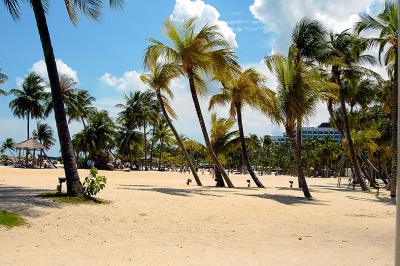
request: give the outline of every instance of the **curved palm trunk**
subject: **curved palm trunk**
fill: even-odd
[[[296,139],[297,148],[300,153],[300,157],[301,156],[301,152],[302,136],[302,120],[301,118],[297,118],[297,128]],[[302,188],[304,184],[303,183],[304,177],[302,180],[299,176],[298,179],[298,184],[299,188]]]
[[[333,107],[332,99],[329,99],[327,103],[327,108],[332,122],[334,127],[337,129],[340,134],[343,140],[345,138],[344,134],[341,128],[338,127],[337,119],[336,118],[334,114]]]
[[[345,93],[344,88],[341,83],[340,76],[336,74],[336,79],[337,83],[340,87],[339,93],[340,103],[340,110],[342,115],[344,131],[349,147],[351,159],[353,166],[353,167],[355,174],[355,181],[359,182],[360,186],[363,191],[369,191],[369,190],[364,180],[361,175],[361,171],[359,163],[357,159],[352,139],[351,137],[349,123],[346,109],[345,100]]]
[[[211,145],[211,144],[206,127],[198,99],[196,90],[195,89],[194,77],[194,73],[188,73],[190,89],[195,108],[203,135],[207,149],[216,167],[217,167],[228,186],[230,188],[234,188],[234,186],[230,179],[223,168],[216,155]]]
[[[80,181],[73,149],[70,136],[62,94],[60,85],[58,72],[52,46],[45,15],[41,0],[32,0],[31,3],[33,8],[38,29],[44,54],[49,79],[51,88],[52,99],[54,107],[55,118],[61,151],[64,165],[64,169],[67,181],[67,193],[71,196],[75,196],[82,193],[82,185]]]
[[[202,184],[196,170],[188,153],[185,146],[182,141],[178,133],[168,115],[165,108],[164,103],[162,100],[161,94],[159,90],[156,90],[156,95],[164,117],[166,121],[173,133],[178,143],[179,147],[180,147],[185,158],[191,170],[193,176],[198,186],[202,186]]]
[[[301,186],[304,195],[307,199],[311,199],[312,197],[309,191],[309,190],[304,174],[301,161],[301,152],[296,142],[294,130],[292,129],[286,128],[286,131],[289,137],[289,139],[294,155],[295,162],[297,175],[298,175],[299,183]]]
[[[398,60],[396,60],[395,63],[394,75],[394,79],[392,85],[391,93],[392,98],[391,105],[391,123],[392,121],[391,130],[391,152],[392,156],[391,163],[391,169],[390,190],[390,197],[396,197],[396,192],[397,170],[396,172],[397,166],[397,137],[398,131],[397,133],[398,105]],[[397,59],[398,56],[398,52],[396,48],[395,53]]]
[[[28,113],[27,118],[27,139],[31,138],[30,137],[30,113]]]
[[[244,162],[248,171],[256,185],[260,188],[264,188],[265,187],[255,174],[250,164],[247,149],[245,142],[244,132],[243,128],[242,119],[241,108],[240,104],[235,104],[237,114],[239,131],[241,144],[242,154]]]

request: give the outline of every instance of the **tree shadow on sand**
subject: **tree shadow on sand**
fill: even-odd
[[[322,202],[324,201],[313,199],[314,200],[309,200],[303,197],[294,196],[281,194],[240,194],[240,195],[253,197],[265,199],[275,201],[282,204],[289,205],[301,205],[299,204],[308,205],[326,205]]]
[[[133,185],[120,185],[119,189],[127,190],[142,191],[156,192],[169,195],[177,196],[190,197],[196,195],[208,196],[217,197],[223,197],[222,195],[218,195],[209,193],[210,191],[203,188],[183,189],[174,188],[158,187],[148,187],[146,186],[144,187],[140,185],[139,186]]]
[[[17,213],[24,216],[33,217],[37,217],[41,215],[46,214],[41,210],[34,209],[37,207],[46,208],[60,208],[60,204],[38,198],[37,195],[46,192],[50,192],[47,190],[22,187],[4,186],[0,186],[0,209],[8,211]]]
[[[389,205],[396,205],[396,200],[395,198],[385,197],[377,196],[373,198],[368,198],[353,196],[347,196],[345,197],[352,200],[361,201],[374,202],[379,203],[383,203]]]

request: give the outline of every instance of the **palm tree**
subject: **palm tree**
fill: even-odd
[[[305,68],[299,68],[291,57],[287,58],[278,54],[276,54],[265,58],[266,63],[271,72],[273,72],[276,77],[278,83],[276,101],[277,107],[274,114],[270,115],[271,119],[280,124],[284,125],[287,134],[294,154],[295,163],[300,187],[301,187],[306,198],[312,198],[304,175],[301,158],[301,146],[298,142],[295,131],[296,127],[296,123],[311,115],[315,107],[317,96],[313,87],[311,86],[318,84],[317,79]],[[298,76],[302,75],[302,82],[299,89]],[[301,70],[301,74],[297,72]]]
[[[51,92],[54,105],[54,111],[62,157],[64,164],[64,169],[67,180],[67,193],[71,196],[75,196],[82,193],[82,187],[76,165],[76,161],[67,122],[61,90],[58,72],[46,18],[46,11],[48,8],[48,1],[36,0],[32,0],[28,2],[31,6],[35,15],[36,23],[40,37],[44,56],[47,68],[48,75],[51,87]],[[68,15],[73,24],[76,25],[78,21],[77,9],[87,16],[96,20],[100,18],[103,5],[103,0],[64,0]],[[27,1],[19,0],[4,0],[5,7],[14,19],[19,19],[20,15],[20,3]],[[124,0],[110,0],[109,4],[111,8],[117,8],[122,6]]]
[[[5,74],[1,73],[1,68],[0,71],[0,84],[4,83],[8,78]],[[5,90],[1,89],[0,90],[0,95],[2,95],[6,96],[8,94]]]
[[[27,119],[27,139],[31,138],[30,137],[30,119],[37,118],[42,118],[44,114],[44,109],[43,102],[45,98],[45,93],[43,84],[43,79],[34,73],[30,73],[24,80],[22,85],[22,89],[13,89],[9,92],[15,96],[15,97],[9,104],[14,116],[17,116],[18,118]]]
[[[167,97],[163,93],[167,94],[171,98],[173,98],[173,93],[169,87],[170,81],[180,75],[179,69],[173,64],[168,64],[162,65],[156,62],[145,62],[145,66],[146,66],[150,69],[150,73],[141,76],[142,81],[150,86],[155,92],[157,97],[158,103],[163,114],[165,120],[168,124],[173,133],[189,167],[190,167],[192,174],[198,186],[202,185],[199,177],[196,170],[178,133],[171,120],[170,116],[173,118],[177,118],[175,113],[169,104]]]
[[[14,140],[11,138],[6,138],[4,142],[2,144],[1,149],[0,149],[2,153],[3,153],[8,150],[11,154],[14,158],[15,157],[14,152],[13,154],[15,144]]]
[[[373,56],[361,54],[365,51],[367,46],[366,42],[356,36],[352,35],[347,32],[342,32],[338,34],[331,33],[326,49],[322,58],[324,64],[331,67],[332,75],[332,80],[336,83],[339,88],[339,93],[340,111],[343,124],[343,130],[348,143],[353,167],[355,174],[355,181],[359,182],[363,191],[367,191],[369,190],[362,177],[360,167],[356,155],[351,137],[345,98],[347,90],[343,81],[345,77],[351,79],[362,76],[367,72],[370,74],[375,74],[360,66],[359,64],[364,62],[375,63]]]
[[[54,144],[55,143],[55,139],[53,137],[53,131],[51,127],[47,124],[45,123],[37,122],[37,124],[36,128],[33,132],[33,137],[39,141],[46,149],[47,150],[51,148]]]
[[[164,120],[160,120],[156,129],[156,131],[154,136],[154,140],[155,142],[159,141],[160,142],[159,149],[159,156],[158,171],[161,171],[162,159],[162,154],[164,146],[165,145],[170,145],[175,142],[174,141],[173,137],[173,133],[170,129],[166,121]]]
[[[65,110],[68,117],[68,122],[71,122],[73,120],[77,121],[81,121],[84,127],[86,126],[85,123],[84,118],[87,118],[89,112],[93,111],[92,102],[95,101],[95,98],[91,96],[86,90],[81,90],[77,88],[77,83],[74,79],[69,76],[65,75],[60,75],[60,85],[65,107]],[[54,105],[50,95],[47,95],[46,104],[46,116],[50,114],[50,112],[54,110]]]
[[[119,126],[116,133],[115,142],[117,144],[117,148],[118,154],[123,160],[128,161],[133,165],[135,160],[139,159],[143,156],[142,152],[143,151],[139,148],[143,146],[144,138],[142,133],[131,128],[124,126]]]
[[[198,31],[196,29],[195,19],[192,19],[184,21],[180,33],[176,26],[168,19],[164,22],[164,32],[168,38],[172,41],[174,47],[170,47],[154,39],[150,39],[151,44],[147,49],[145,57],[145,62],[156,62],[159,57],[163,58],[169,63],[175,64],[180,70],[183,75],[188,78],[190,90],[195,108],[206,146],[211,157],[229,187],[234,187],[212,148],[198,98],[198,94],[204,94],[206,89],[200,73],[213,74],[219,77],[218,73],[224,73],[224,75],[230,75],[234,69],[239,69],[235,55],[228,43],[218,31],[218,27],[214,25],[206,25]]]
[[[368,38],[371,46],[379,46],[379,58],[382,64],[387,66],[392,86],[391,89],[391,113],[392,129],[391,127],[392,155],[390,193],[392,197],[396,197],[396,180],[397,158],[397,138],[398,100],[398,68],[399,70],[398,61],[398,18],[397,3],[386,1],[384,11],[375,18],[365,13],[360,15],[361,20],[355,24],[355,31],[359,34],[363,32],[372,30],[375,31],[379,31],[379,37],[372,37]]]
[[[211,144],[215,153],[218,157],[219,160],[224,161],[228,151],[234,145],[238,143],[239,137],[239,131],[231,131],[232,127],[233,127],[235,122],[233,120],[224,118],[218,118],[215,112],[211,116],[211,126],[210,124],[211,132],[210,131],[211,139]],[[224,185],[222,174],[216,166],[214,165],[216,184],[217,187],[223,187]]]
[[[242,117],[242,110],[245,105],[248,105],[254,108],[260,108],[260,101],[265,105],[264,109],[265,111],[268,104],[268,109],[272,111],[274,108],[272,100],[274,93],[264,86],[265,77],[252,68],[250,68],[239,73],[239,75],[230,80],[221,79],[222,87],[220,93],[211,97],[209,104],[209,111],[216,105],[230,105],[229,114],[232,119],[237,118],[240,136],[243,160],[253,180],[258,187],[264,188],[264,186],[255,174],[250,163],[245,140]]]

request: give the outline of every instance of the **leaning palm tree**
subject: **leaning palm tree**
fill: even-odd
[[[34,73],[30,73],[24,80],[23,84],[21,89],[13,89],[9,92],[16,97],[9,103],[9,107],[12,109],[13,115],[23,119],[27,118],[27,139],[31,138],[30,137],[30,120],[34,118],[42,118],[44,114],[44,105],[45,93],[43,83],[43,79]]]
[[[173,93],[169,87],[170,81],[180,75],[179,69],[173,64],[166,64],[162,65],[157,62],[144,62],[146,66],[150,69],[150,73],[141,76],[142,81],[150,86],[156,93],[158,103],[163,114],[165,120],[172,131],[182,152],[184,156],[186,161],[190,168],[197,185],[200,186],[202,185],[199,177],[196,170],[178,133],[171,120],[170,116],[173,118],[177,118],[175,113],[169,104],[166,94],[171,98],[173,98]]]
[[[322,57],[321,56],[323,64],[331,68],[333,82],[339,87],[339,98],[341,118],[343,122],[343,131],[349,147],[352,163],[355,175],[355,181],[359,182],[363,191],[367,191],[369,190],[365,183],[364,179],[362,178],[360,166],[356,156],[352,139],[351,140],[350,127],[346,106],[346,88],[344,82],[343,83],[344,78],[353,79],[365,75],[365,73],[371,74],[378,78],[377,74],[359,65],[366,62],[371,63],[376,63],[372,56],[363,54],[368,44],[362,39],[348,33],[346,31],[336,34],[332,33],[330,34],[326,49]]]
[[[392,147],[391,180],[390,184],[391,196],[396,197],[396,179],[397,157],[397,139],[398,95],[398,71],[399,67],[398,62],[398,19],[397,4],[388,0],[385,4],[385,8],[382,13],[378,14],[377,19],[365,13],[361,14],[360,15],[361,20],[355,24],[355,31],[359,34],[365,31],[379,31],[379,37],[373,37],[367,38],[372,46],[379,46],[379,59],[383,65],[387,66],[392,86],[391,89],[391,133]]]
[[[221,81],[222,85],[221,92],[211,97],[209,104],[209,111],[216,105],[230,105],[229,112],[231,119],[237,118],[240,136],[243,160],[246,166],[248,171],[256,185],[263,188],[264,186],[255,174],[250,163],[245,140],[242,117],[242,110],[245,105],[248,105],[254,108],[260,108],[262,102],[264,106],[264,111],[268,105],[268,109],[272,111],[275,107],[272,100],[274,93],[264,86],[265,77],[252,68],[250,68],[239,73],[239,75],[231,79],[225,79],[221,76]]]
[[[205,94],[206,91],[204,83],[201,77],[201,73],[218,75],[219,72],[225,75],[231,75],[234,70],[239,68],[237,63],[235,54],[227,42],[222,36],[216,25],[206,25],[197,32],[195,19],[185,20],[180,31],[168,18],[164,24],[164,33],[173,42],[173,48],[154,39],[150,39],[151,44],[147,49],[145,57],[145,61],[150,62],[156,62],[159,57],[163,58],[166,62],[174,64],[179,67],[182,74],[188,78],[191,95],[207,149],[214,163],[222,175],[228,187],[234,187],[212,148],[198,98],[198,94]]]
[[[20,18],[20,4],[25,2],[30,4],[34,13],[37,27],[40,37],[51,88],[51,92],[54,105],[54,110],[59,140],[61,148],[61,152],[64,164],[64,169],[67,180],[67,193],[71,196],[75,196],[82,193],[82,187],[76,165],[76,160],[74,153],[68,126],[60,85],[59,76],[46,17],[46,12],[48,9],[49,1],[35,0],[26,1],[18,0],[3,0],[7,10],[15,20]],[[64,0],[68,15],[73,24],[76,25],[78,21],[78,16],[77,11],[79,10],[85,15],[96,20],[100,18],[104,0]],[[122,6],[124,0],[109,0],[109,4],[111,8],[117,8]]]
[[[53,131],[51,127],[47,124],[45,123],[37,122],[37,124],[36,128],[33,132],[33,137],[39,141],[46,149],[47,150],[51,148],[55,143],[55,140],[53,136]]]
[[[3,142],[1,147],[0,150],[3,153],[8,150],[11,154],[14,158],[15,157],[14,153],[13,153],[15,149],[15,147],[14,149],[15,144],[14,140],[11,138],[6,138],[4,142]]]
[[[314,89],[311,85],[317,82],[311,73],[304,68],[298,68],[292,57],[287,58],[278,54],[276,54],[265,58],[266,63],[271,72],[273,72],[278,82],[276,100],[277,107],[274,114],[270,115],[272,120],[284,126],[290,142],[294,155],[296,169],[299,181],[299,186],[301,187],[306,198],[312,198],[304,175],[301,157],[301,145],[298,144],[295,131],[296,125],[299,121],[308,117],[312,114],[316,104],[317,96]],[[303,72],[299,74],[302,76],[301,88],[299,90],[298,78],[300,69]]]

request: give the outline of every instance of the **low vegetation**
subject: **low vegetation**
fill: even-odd
[[[3,226],[4,226],[8,228],[25,225],[26,223],[24,219],[17,214],[10,212],[0,210],[0,227]]]
[[[65,193],[54,192],[51,192],[47,193],[39,194],[38,197],[51,200],[51,201],[55,202],[73,204],[108,204],[111,202],[110,201],[99,198],[92,197],[88,196],[82,196],[72,197],[67,195],[69,194]]]

